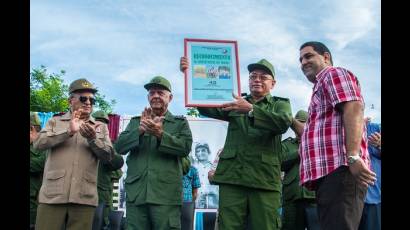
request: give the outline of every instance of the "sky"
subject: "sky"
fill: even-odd
[[[237,41],[240,71],[241,91],[249,93],[247,65],[265,58],[274,65],[277,81],[271,95],[290,98],[293,114],[302,109],[307,110],[313,86],[301,72],[299,60],[299,46],[305,42],[314,40],[322,42],[327,45],[332,54],[334,66],[340,66],[350,70],[357,76],[360,82],[365,102],[365,116],[370,116],[374,122],[381,122],[381,27],[380,0],[303,0],[213,0],[203,1],[195,0],[187,1],[175,0],[171,1],[159,0],[77,0],[63,1],[37,0],[30,2],[30,69],[37,68],[43,65],[47,67],[49,73],[57,73],[65,69],[64,83],[69,85],[73,80],[84,77],[96,85],[101,93],[109,100],[113,99],[117,101],[113,112],[120,115],[139,115],[148,104],[146,91],[143,87],[153,76],[160,75],[169,79],[172,85],[174,98],[168,109],[174,114],[186,114],[184,103],[184,76],[179,70],[179,60],[184,51],[184,38],[216,39]]]

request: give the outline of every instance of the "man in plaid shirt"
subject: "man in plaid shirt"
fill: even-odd
[[[305,42],[300,49],[300,57],[301,69],[308,80],[314,84],[309,110],[309,116],[304,127],[301,123],[293,118],[292,129],[301,134],[301,143],[299,150],[301,160],[300,165],[300,184],[316,192],[317,197],[319,221],[322,230],[330,229],[334,230],[341,229],[357,229],[359,225],[364,203],[367,187],[376,181],[375,173],[370,170],[368,157],[366,129],[363,119],[364,102],[358,80],[355,75],[348,70],[340,67],[334,67],[330,51],[325,45],[319,42]]]

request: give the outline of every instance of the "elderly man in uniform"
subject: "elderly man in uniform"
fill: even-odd
[[[46,153],[42,151],[35,150],[33,147],[33,142],[38,138],[41,127],[40,121],[38,115],[34,112],[30,112],[30,229],[34,229],[36,217],[38,202],[38,194],[42,183],[43,171],[46,158]]]
[[[120,135],[115,145],[116,152],[124,155],[130,152],[127,158],[127,176],[125,180],[127,224],[128,230],[171,229],[181,229],[182,181],[182,158],[188,155],[191,149],[192,141],[192,136],[187,120],[182,116],[174,116],[168,110],[168,106],[172,99],[171,86],[168,80],[160,76],[155,76],[149,83],[143,86],[148,90],[148,99],[150,106],[143,111],[141,116],[133,117],[125,130]]]
[[[213,178],[213,182],[219,185],[219,201],[218,226],[219,230],[232,229],[245,229],[249,218],[251,228],[261,230],[280,229],[281,224],[279,212],[281,191],[280,164],[279,155],[281,151],[281,135],[286,132],[292,122],[291,109],[289,99],[271,96],[270,92],[276,83],[273,64],[262,58],[259,62],[248,65],[249,75],[249,88],[251,94],[244,98],[234,95],[234,102],[224,104],[219,108],[198,108],[199,114],[229,122],[226,140],[220,159]],[[189,64],[186,58],[182,57],[180,63],[181,72],[187,70]]]
[[[113,190],[112,175],[116,170],[121,169],[124,163],[123,157],[121,155],[115,154],[111,162],[105,162],[100,161],[98,169],[98,182],[97,184],[99,205],[103,205],[103,226],[108,228],[109,222],[109,213],[113,208]],[[98,111],[92,114],[96,121],[100,121],[104,123],[108,126],[109,124],[109,118],[107,114],[103,111]]]
[[[70,111],[61,116],[57,116],[50,119],[43,130],[41,130],[39,138],[34,143],[34,147],[40,150],[50,149],[45,165],[43,183],[40,190],[36,229],[41,230],[60,230],[65,225],[67,230],[77,230],[91,229],[95,207],[98,203],[97,184],[97,169],[99,160],[107,162],[112,159],[114,152],[109,136],[107,125],[94,119],[91,115],[95,101],[94,95],[97,90],[87,79],[77,79],[69,85],[69,99]]]
[[[307,230],[320,230],[317,213],[317,207],[315,199],[315,192],[307,190],[307,189],[299,185],[299,166],[300,160],[299,153],[300,135],[295,132],[296,138],[290,137],[282,141],[282,161],[281,165],[282,169],[285,173],[283,181],[282,198],[283,201],[282,230],[303,230],[307,227]],[[306,122],[308,115],[307,111],[300,110],[295,114],[295,119],[303,124]]]

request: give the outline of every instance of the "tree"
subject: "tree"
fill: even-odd
[[[199,117],[200,115],[198,110],[196,109],[198,108],[192,107],[188,107],[187,110],[187,115],[189,115],[195,117]]]
[[[38,68],[34,68],[30,73],[30,111],[43,112],[65,112],[69,110],[68,97],[69,94],[68,89],[68,85],[64,84],[63,78],[66,72],[62,69],[59,74],[54,73],[48,74],[45,66],[42,65]],[[108,114],[113,112],[114,105],[117,103],[114,99],[109,102],[105,100],[105,96],[97,92],[95,96],[96,98],[96,105],[94,110],[102,110]]]

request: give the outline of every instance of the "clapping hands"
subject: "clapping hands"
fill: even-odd
[[[140,134],[147,133],[156,136],[157,138],[161,138],[162,137],[163,129],[163,124],[164,116],[155,116],[153,113],[151,108],[145,108],[143,112],[142,113],[140,121],[139,132]]]

